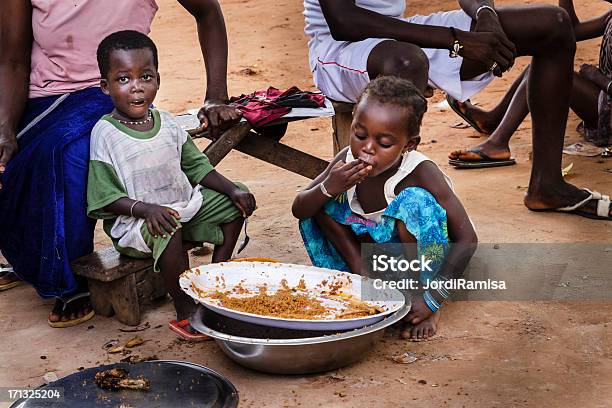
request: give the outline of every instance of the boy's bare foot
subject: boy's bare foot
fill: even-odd
[[[508,160],[512,156],[508,146],[499,146],[487,141],[466,150],[461,149],[453,151],[448,155],[449,159],[467,161],[474,161],[474,162],[486,160]]]
[[[490,115],[488,112],[474,105],[468,100],[464,102],[460,102],[447,94],[447,101],[452,109],[473,128],[479,132],[488,135],[492,134],[497,127],[499,123],[493,123],[489,117]]]
[[[403,339],[407,339],[413,341],[423,341],[427,340],[435,335],[437,331],[437,327],[440,317],[440,312],[436,312],[430,317],[415,325],[412,325],[408,323],[405,325],[400,334]]]
[[[524,201],[525,206],[531,210],[536,211],[547,211],[574,205],[585,199],[589,196],[588,192],[564,181],[554,185],[547,185],[545,192],[540,188],[530,186],[525,196]],[[581,212],[585,214],[589,214],[596,217],[598,201],[594,199],[586,203],[574,211]],[[612,210],[608,209],[608,217],[612,217]]]
[[[177,320],[180,321],[188,319],[193,315],[197,308],[197,306],[194,302],[193,299],[183,292],[183,296],[178,296],[173,299],[175,310],[176,310]]]
[[[79,324],[93,317],[93,310],[91,305],[89,296],[81,296],[83,297],[74,298],[74,300],[67,300],[57,299],[48,317],[49,324],[53,327],[67,327]]]

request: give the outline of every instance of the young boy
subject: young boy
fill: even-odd
[[[475,232],[463,206],[453,191],[450,179],[428,158],[417,150],[421,122],[427,102],[411,82],[397,77],[379,77],[368,84],[356,103],[351,129],[350,146],[340,151],[324,172],[295,198],[292,209],[294,216],[300,220],[300,230],[308,253],[315,266],[337,269],[362,274],[361,243],[401,243],[405,252],[413,252],[415,246],[419,256],[425,255],[437,264],[435,276],[425,276],[426,280],[446,280],[460,277],[473,253],[477,239]],[[440,313],[436,313],[450,293],[445,290],[426,290],[412,298],[412,308],[406,319],[414,327],[402,331],[402,337],[419,340],[426,339],[435,334]]]
[[[227,261],[231,256],[245,218],[251,215],[255,208],[255,197],[242,185],[233,183],[214,170],[206,156],[199,151],[189,136],[167,112],[151,108],[160,84],[156,46],[147,36],[135,31],[120,31],[107,36],[98,47],[97,56],[101,77],[101,90],[112,98],[115,110],[101,118],[92,130],[88,184],[88,216],[104,219],[104,228],[119,252],[132,257],[153,257],[155,270],[161,271],[168,290],[173,298],[178,322],[171,322],[171,328],[181,333],[186,325],[181,321],[190,316],[195,303],[179,288],[178,276],[188,267],[188,259],[182,245],[183,241],[209,242],[215,245],[212,262]]]

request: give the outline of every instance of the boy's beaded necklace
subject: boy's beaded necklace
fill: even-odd
[[[152,119],[152,114],[149,110],[147,119],[139,121],[130,121],[122,120],[118,118],[111,114],[111,117],[116,120],[120,123],[127,125],[139,125],[147,123],[151,121]]]

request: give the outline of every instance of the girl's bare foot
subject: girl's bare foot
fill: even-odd
[[[400,336],[404,339],[408,339],[412,341],[423,341],[427,340],[435,335],[437,331],[437,327],[440,317],[440,312],[438,311],[430,317],[415,325],[408,324],[401,330]]]

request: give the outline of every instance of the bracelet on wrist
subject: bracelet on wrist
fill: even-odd
[[[476,11],[475,15],[476,19],[478,19],[479,13],[483,10],[488,10],[492,12],[497,18],[498,16],[498,15],[496,11],[493,7],[486,5],[481,5]]]
[[[141,200],[137,200],[133,202],[130,208],[130,216],[133,217],[134,217],[133,210],[135,206],[139,203],[143,203],[142,202]]]
[[[319,185],[319,188],[322,194],[327,197],[329,198],[333,198],[333,196],[329,193],[325,187],[323,182],[322,181]]]
[[[449,53],[449,57],[452,58],[456,58],[461,55],[459,55],[460,50],[463,49],[463,45],[459,42],[456,31],[454,27],[449,27],[453,38],[453,42]]]

